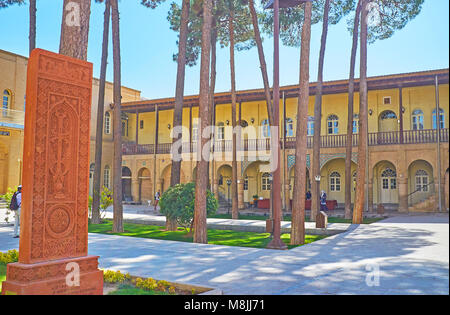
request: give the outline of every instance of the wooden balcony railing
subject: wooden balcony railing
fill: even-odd
[[[436,129],[429,130],[413,130],[403,131],[402,135],[399,131],[368,133],[368,146],[388,145],[409,144],[436,143],[438,139],[438,134]],[[240,151],[266,151],[270,150],[270,139],[244,139],[241,143]],[[124,155],[148,154],[154,154],[155,145],[151,144],[147,144],[123,143],[122,147]],[[321,137],[321,148],[341,148],[346,146],[347,140],[347,135],[326,135]],[[232,140],[219,140],[214,142],[214,152],[228,152],[232,151]],[[172,143],[162,143],[157,146],[156,154],[171,154]],[[191,143],[182,143],[182,153],[192,153],[197,151],[197,142]],[[449,129],[441,129],[440,138],[440,142],[449,142]],[[296,137],[290,137],[286,139],[286,149],[295,149]],[[352,137],[352,146],[358,146],[359,135],[355,133]],[[307,146],[310,150],[313,146],[313,136],[307,136]]]

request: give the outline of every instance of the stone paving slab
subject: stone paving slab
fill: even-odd
[[[100,267],[131,273],[135,275],[222,289],[225,294],[242,294],[251,295],[276,294],[449,294],[449,222],[448,215],[395,217],[368,225],[351,225],[346,232],[287,251],[189,243],[146,239],[109,235],[89,234],[89,253],[100,256]],[[18,239],[11,239],[12,227],[0,227],[0,251],[18,247]],[[379,283],[365,281],[373,278],[371,273],[375,270],[379,270]]]

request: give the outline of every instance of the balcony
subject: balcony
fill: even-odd
[[[25,111],[22,111],[7,109],[0,109],[0,127],[6,127],[22,129],[24,128]]]
[[[368,146],[390,145],[409,144],[415,144],[436,143],[438,139],[438,132],[433,128],[428,130],[409,130],[402,133],[400,131],[368,133]],[[155,154],[155,145],[151,144],[122,143],[123,155]],[[241,147],[237,149],[240,151],[266,151],[270,150],[270,139],[246,139],[241,142]],[[345,148],[347,141],[347,135],[327,135],[321,137],[321,148]],[[232,140],[214,141],[214,152],[232,152]],[[172,143],[162,143],[157,146],[156,154],[171,154]],[[196,152],[197,143],[183,143],[182,148],[182,153],[191,153]],[[441,129],[440,138],[440,142],[449,142],[449,129]],[[286,149],[295,149],[296,137],[290,137],[286,139]],[[352,146],[358,146],[359,134],[352,135]],[[313,143],[313,136],[307,136],[307,145],[308,149],[312,149]]]

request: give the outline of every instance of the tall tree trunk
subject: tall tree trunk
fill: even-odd
[[[89,26],[90,10],[91,0],[64,0],[61,28],[60,46],[59,53],[68,56],[83,60],[87,60],[88,37],[89,33]]]
[[[111,9],[110,0],[105,0],[104,25],[103,32],[102,53],[100,75],[99,89],[97,113],[96,139],[95,146],[95,159],[93,179],[93,191],[92,214],[91,224],[99,224],[101,220],[100,213],[101,180],[102,160],[103,129],[104,107],[106,75],[108,52],[109,27],[110,23],[110,13]]]
[[[195,195],[194,228],[194,234],[193,241],[196,243],[207,243],[206,201],[207,187],[208,180],[207,176],[207,172],[209,156],[209,150],[205,150],[205,154],[202,154],[202,149],[206,144],[208,139],[201,136],[203,131],[207,126],[209,122],[209,82],[210,60],[211,32],[212,8],[212,0],[203,0],[203,12],[202,41],[200,75],[199,107],[200,119],[198,145],[199,162],[197,164],[197,175]]]
[[[254,0],[249,0],[249,5],[252,21],[255,37],[255,41],[257,46],[261,72],[264,86],[264,90],[267,106],[269,125],[273,127],[273,105],[271,95],[269,82],[268,77],[267,70],[260,32],[259,28],[258,19],[254,4]]]
[[[33,51],[36,47],[36,0],[30,0],[29,7],[29,15],[30,19],[29,32],[29,52],[31,55],[32,49]]]
[[[367,24],[368,4],[367,0],[362,0],[361,17],[361,30],[360,39],[361,43],[360,50],[360,80],[359,84],[360,86],[359,131],[358,157],[357,172],[357,178],[355,204],[353,214],[353,224],[361,224],[363,220],[363,212],[365,201],[365,196],[366,162],[368,146],[367,138],[368,124],[368,119],[367,115],[368,109],[367,74]]]
[[[328,28],[328,20],[330,5],[330,0],[326,0],[324,5],[323,24],[319,59],[318,70],[318,75],[316,92],[314,110],[314,124],[313,147],[312,171],[310,175],[312,178],[311,207],[310,220],[315,222],[317,214],[320,209],[320,181],[315,181],[315,176],[320,176],[320,149],[321,127],[322,105],[323,75],[323,70]]]
[[[176,90],[175,93],[175,103],[173,119],[173,127],[181,127],[182,125],[184,91],[186,60],[186,51],[190,4],[190,0],[182,0],[182,8],[180,28],[178,53],[177,68]],[[174,186],[180,183],[181,162],[181,146],[179,147],[177,159],[172,159],[171,176],[170,186]],[[169,231],[175,231],[177,228],[177,224],[176,220],[172,220],[168,217],[166,217],[167,224],[166,226]],[[182,140],[182,134],[180,131],[173,139],[173,143]]]
[[[216,61],[217,27],[217,21],[213,16],[212,23],[211,46],[211,63],[209,95],[209,102],[210,116],[209,120],[211,125],[214,129],[215,123],[215,104],[214,97],[216,81]],[[210,190],[214,193],[214,184],[215,178],[214,155],[214,144],[215,138],[214,136],[215,130],[213,129],[210,135],[210,140],[212,144],[212,153],[213,155],[211,161],[208,161],[208,171],[211,169],[210,173],[208,173],[208,179],[211,178]]]
[[[236,133],[234,132],[236,127],[236,94],[235,71],[235,56],[234,51],[235,47],[234,36],[234,11],[231,9],[228,24],[230,47],[230,62],[231,84],[232,116],[231,120],[232,120],[233,133],[232,138],[232,176],[231,189],[232,211],[232,219],[238,219],[238,202],[237,179],[237,154],[236,150],[237,140]]]
[[[312,2],[305,2],[305,11],[301,43],[300,72],[300,78],[297,117],[296,143],[295,160],[294,192],[293,199],[292,218],[291,239],[290,244],[295,245],[304,244],[305,238],[305,202],[306,172],[306,156],[307,144],[306,139],[307,127],[307,116],[309,97],[309,62],[310,48],[311,26],[311,20]]]
[[[114,85],[114,128],[113,132],[114,136],[114,148],[113,171],[113,197],[114,201],[113,222],[113,233],[119,233],[123,232],[123,217],[122,194],[122,143],[121,110],[121,71],[120,48],[119,17],[118,0],[111,0],[112,18],[112,35],[113,41]]]
[[[351,54],[350,69],[349,79],[348,98],[348,111],[347,132],[346,149],[345,172],[345,219],[351,219],[352,215],[351,202],[352,185],[353,179],[351,171],[351,163],[353,130],[354,100],[354,81],[356,57],[358,42],[361,5],[361,0],[359,0],[356,9],[353,30],[353,38]]]

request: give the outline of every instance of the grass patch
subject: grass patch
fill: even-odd
[[[0,263],[0,293],[2,289],[2,282],[6,280],[6,268],[7,270],[6,264]]]
[[[110,295],[170,295],[169,293],[160,291],[152,290],[145,290],[134,286],[129,284],[122,284],[120,285],[119,285],[117,290],[112,291],[107,294]]]
[[[245,247],[262,248],[266,248],[268,244],[271,240],[270,233],[265,233],[243,232],[227,230],[220,230],[208,229],[208,244]],[[193,237],[187,235],[187,232],[181,228],[173,232],[164,230],[166,227],[137,224],[124,223],[124,233],[113,233],[117,235],[144,238],[165,240],[185,242],[193,242]],[[112,220],[106,220],[102,224],[94,225],[89,223],[89,233],[112,234]],[[305,235],[305,244],[311,243],[326,237],[321,235]],[[290,234],[283,234],[281,238],[288,246],[289,249],[298,246],[293,246],[289,245],[290,239]]]
[[[242,220],[266,220],[270,217],[269,216],[259,215],[239,215],[239,219]],[[328,223],[346,223],[350,224],[352,223],[352,219],[348,219],[337,217],[328,217]],[[231,214],[217,214],[213,215],[207,217],[209,218],[228,219],[231,219]],[[374,223],[383,219],[384,218],[364,218],[363,220],[363,224],[369,224]],[[284,216],[282,221],[291,221],[291,216]],[[310,218],[309,217],[305,217],[305,221],[307,222],[311,222]]]

